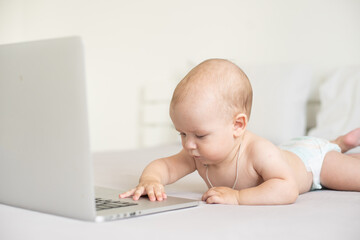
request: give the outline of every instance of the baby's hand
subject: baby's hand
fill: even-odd
[[[137,187],[119,195],[119,198],[125,198],[131,196],[133,196],[133,200],[138,200],[142,195],[146,195],[147,194],[151,202],[152,201],[162,201],[167,198],[163,185],[157,182],[141,182]]]
[[[214,187],[210,189],[202,196],[202,201],[206,201],[206,203],[211,204],[229,204],[238,205],[238,200],[237,195],[238,197],[238,191],[227,187]]]

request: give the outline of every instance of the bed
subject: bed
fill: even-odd
[[[211,205],[203,204],[197,207],[183,210],[142,217],[113,224],[126,231],[126,236],[133,236],[149,238],[160,238],[171,235],[171,239],[265,239],[360,239],[360,192],[342,192],[326,190],[321,190],[300,195],[295,204],[279,206],[245,206]],[[127,188],[133,187],[137,182],[143,166],[153,159],[179,151],[181,147],[177,144],[150,148],[139,151],[130,151],[118,153],[99,153],[95,155],[95,179],[98,184],[109,187],[116,188],[123,186]],[[206,185],[197,173],[192,173],[174,184],[167,186],[166,190],[169,195],[196,199],[200,200],[202,195],[207,189]],[[142,226],[134,232],[133,231],[134,226]],[[132,164],[126,164],[130,160]]]
[[[320,190],[300,195],[295,204],[279,206],[245,206],[211,205],[202,204],[197,207],[126,219],[103,223],[96,223],[86,222],[0,205],[0,239],[114,239],[254,239],[360,239],[360,193],[354,192],[341,192],[325,190]],[[152,159],[178,151],[180,146],[176,144],[139,150],[116,152],[98,153],[94,154],[95,183],[99,185],[119,189],[128,189],[136,184],[142,168]],[[196,199],[200,199],[206,188],[205,184],[195,172],[174,184],[166,187],[167,193],[172,196],[178,196]]]
[[[0,239],[115,239],[119,238],[140,239],[264,239],[360,239],[360,193],[319,190],[300,195],[295,204],[279,206],[238,206],[202,204],[194,208],[173,211],[104,223],[90,223],[16,208],[0,204]],[[249,128],[277,144],[291,137],[306,134],[332,138],[360,125],[359,109],[360,75],[359,67],[349,67],[338,69],[322,80],[314,82],[311,67],[297,66],[248,66],[243,68],[253,83],[254,93],[254,107]],[[125,151],[93,153],[95,184],[116,189],[128,189],[136,185],[142,170],[151,160],[178,152],[182,148],[178,142],[166,141],[163,145]],[[165,188],[168,195],[190,198],[200,200],[202,195],[206,190],[206,185],[196,172]],[[360,152],[358,147],[354,152]],[[152,125],[141,126],[148,127]]]

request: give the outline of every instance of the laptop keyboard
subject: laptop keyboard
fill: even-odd
[[[136,203],[123,201],[107,199],[99,198],[95,198],[96,208],[97,211],[105,210],[115,208],[125,207],[139,205]]]

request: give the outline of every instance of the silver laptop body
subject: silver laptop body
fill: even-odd
[[[162,202],[151,202],[147,199],[141,199],[135,202],[130,199],[125,199],[122,207],[111,208],[118,200],[118,194],[123,190],[116,190],[94,187],[93,182],[93,169],[90,150],[87,112],[83,46],[80,37],[69,37],[56,39],[10,44],[0,46],[0,203],[13,206],[62,216],[91,221],[104,221],[189,207],[198,206],[198,201],[171,197]],[[95,201],[95,192],[97,201],[102,201],[103,205],[96,212]]]

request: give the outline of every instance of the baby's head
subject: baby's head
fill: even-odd
[[[218,59],[212,59],[203,62],[190,71],[175,89],[170,106],[170,116],[176,129],[180,134],[183,147],[188,153],[192,157],[203,164],[216,164],[234,155],[238,150],[244,135],[248,119],[250,116],[252,100],[252,89],[248,79],[242,70],[234,64],[226,60]]]
[[[248,120],[251,114],[252,98],[252,87],[245,73],[236,65],[228,60],[220,59],[210,59],[203,62],[191,70],[180,82],[175,89],[173,95],[170,106],[170,114],[179,103],[184,104],[188,104],[190,109],[200,105],[202,107],[215,108],[218,114],[231,119],[240,113],[244,113]]]

